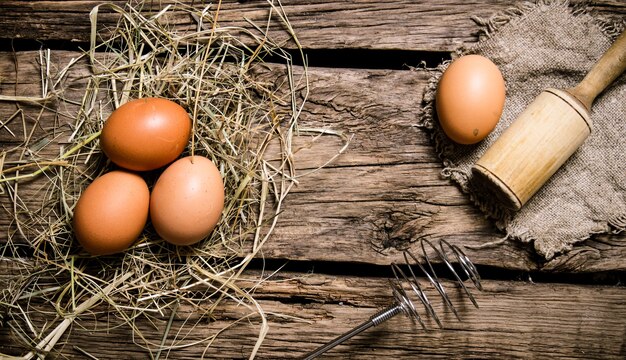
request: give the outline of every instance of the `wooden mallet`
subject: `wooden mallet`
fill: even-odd
[[[482,184],[487,191],[497,198],[502,205],[513,210],[519,210],[580,146],[590,134],[592,127],[590,116],[590,109],[594,99],[626,69],[626,30],[618,38],[577,86],[565,90],[547,89],[541,92],[537,97],[502,134],[476,163],[472,168],[473,179]]]

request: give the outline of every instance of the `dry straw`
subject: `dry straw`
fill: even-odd
[[[259,324],[258,337],[249,357],[254,357],[268,330],[267,319],[261,307],[247,289],[240,287],[238,281],[249,262],[256,257],[274,229],[286,195],[297,182],[292,150],[292,138],[302,131],[341,135],[327,130],[298,129],[297,119],[308,92],[306,65],[295,77],[290,55],[267,35],[271,23],[278,23],[298,50],[299,44],[280,3],[269,2],[267,22],[259,26],[251,22],[244,28],[219,26],[220,4],[198,9],[178,3],[166,6],[158,12],[142,11],[142,3],[124,7],[108,4],[94,8],[91,13],[92,30],[90,50],[73,59],[54,76],[50,75],[50,52],[41,51],[42,97],[15,97],[0,100],[42,104],[42,111],[54,111],[51,104],[63,102],[77,107],[68,132],[53,130],[41,140],[28,137],[23,145],[3,154],[2,189],[11,200],[12,208],[8,209],[14,225],[0,255],[14,274],[0,298],[2,320],[11,327],[11,334],[30,351],[22,358],[42,357],[51,352],[70,327],[81,326],[81,321],[104,313],[113,319],[108,326],[129,326],[138,345],[144,347],[153,358],[165,357],[170,350],[190,346],[205,346],[205,354],[210,354],[210,346],[224,328],[192,341],[183,341],[198,322],[211,318],[221,303],[232,300],[248,310],[248,314],[225,326],[229,327],[244,319]],[[194,131],[188,152],[209,157],[217,164],[225,179],[226,203],[221,221],[210,237],[193,247],[176,247],[165,243],[148,227],[132,248],[122,254],[104,257],[92,257],[82,251],[73,239],[71,228],[72,210],[82,190],[96,177],[110,169],[110,165],[98,148],[98,135],[108,113],[130,99],[148,96],[166,97],[182,105],[192,115]],[[62,85],[69,75],[87,61],[90,71],[82,79],[86,86],[79,103],[64,96]],[[59,143],[61,139],[67,139],[58,157],[46,160],[25,156],[33,147]],[[161,341],[154,341],[139,325],[170,318]],[[120,17],[116,27],[108,29],[98,25],[98,15],[105,8]],[[169,334],[174,317],[180,316],[182,307],[196,316],[194,321],[184,322],[175,335]],[[261,80],[270,67],[283,74],[284,84]],[[282,67],[265,64],[263,60],[269,55],[282,62]],[[24,201],[22,186],[29,188],[28,198],[40,201]],[[92,357],[87,350],[74,346],[75,350]],[[158,174],[148,174],[147,179],[153,181]]]

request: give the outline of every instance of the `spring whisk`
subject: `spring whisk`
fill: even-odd
[[[390,282],[394,303],[386,308],[381,310],[360,325],[306,355],[304,359],[313,359],[358,334],[372,327],[380,324],[401,313],[406,315],[415,323],[419,323],[423,329],[426,329],[426,324],[416,309],[414,303],[405,289],[404,283],[410,288],[409,292],[414,293],[423,306],[427,316],[433,319],[441,329],[443,326],[431,303],[419,282],[412,265],[416,266],[438,292],[446,307],[452,311],[457,319],[461,321],[460,317],[445,289],[435,272],[432,262],[426,251],[426,245],[433,250],[437,257],[448,269],[460,287],[475,307],[480,307],[460,276],[470,279],[476,289],[482,290],[480,279],[477,269],[461,249],[444,240],[438,240],[438,247],[428,240],[420,240],[422,255],[422,262],[408,250],[403,252],[405,262],[408,270],[405,272],[400,265],[392,262],[391,267],[394,277]],[[453,255],[458,268],[462,270],[462,274],[458,273],[448,255],[449,253]]]

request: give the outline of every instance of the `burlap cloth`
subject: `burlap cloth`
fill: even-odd
[[[434,107],[435,91],[439,78],[449,62],[441,65],[435,70],[423,100],[423,106],[418,125],[430,132],[435,146],[444,164],[443,175],[455,181],[485,213],[494,219],[497,225],[505,234],[502,238],[534,243],[537,252],[547,259],[571,249],[573,245],[588,238],[593,234],[623,231],[626,227],[626,76],[622,75],[594,103],[591,114],[594,130],[583,145],[519,212],[512,213],[499,206],[493,197],[486,196],[472,181],[470,168],[503,131],[544,88],[568,88],[578,83],[624,28],[625,22],[611,23],[602,20],[581,8],[573,9],[564,2],[542,2],[521,8],[516,8],[485,21],[474,19],[486,29],[477,46],[467,49],[459,49],[458,54],[478,53],[490,59],[500,68],[505,80],[507,93],[503,114],[495,130],[484,140],[477,145],[464,146],[453,143],[441,132]]]

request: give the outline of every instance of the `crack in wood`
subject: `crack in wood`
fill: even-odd
[[[400,251],[407,249],[414,243],[420,239],[428,236],[428,230],[433,224],[435,220],[434,217],[439,213],[439,209],[435,206],[431,211],[418,211],[411,213],[404,211],[392,210],[377,215],[375,219],[370,220],[376,229],[377,238],[371,240],[371,245],[374,250],[381,253],[393,248]]]

